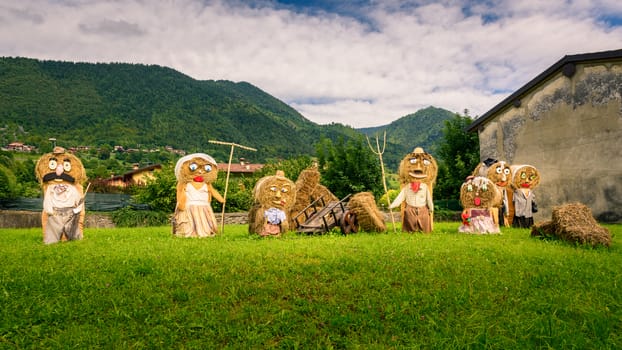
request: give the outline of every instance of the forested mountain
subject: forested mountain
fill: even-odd
[[[189,152],[207,152],[221,160],[228,159],[229,148],[208,143],[209,140],[222,140],[257,148],[257,152],[236,151],[236,156],[244,156],[258,162],[314,154],[314,145],[323,137],[348,140],[363,133],[371,136],[380,135],[386,129],[388,142],[384,159],[394,167],[404,155],[418,145],[433,153],[443,128],[443,121],[453,116],[452,112],[432,107],[404,117],[386,126],[356,130],[339,124],[319,125],[308,120],[291,107],[249,83],[211,80],[199,81],[169,68],[153,65],[114,63],[79,63],[0,57],[0,142],[3,146],[10,142],[18,141],[39,147],[50,147],[49,138],[54,137],[60,146],[116,146],[146,148],[169,146]]]
[[[443,136],[444,121],[452,119],[456,114],[444,109],[433,107],[429,107],[420,110],[415,113],[405,116],[387,125],[378,127],[357,129],[359,131],[367,135],[375,137],[376,134],[381,138],[386,130],[387,143],[393,145],[393,147],[402,147],[402,154],[410,152],[416,147],[421,147],[429,153],[436,154],[439,143]]]
[[[313,153],[313,146],[321,136],[335,138],[341,135],[348,138],[359,133],[352,129],[338,125],[320,126],[306,119],[297,111],[249,83],[224,81],[198,81],[169,68],[134,64],[99,64],[44,61],[22,58],[0,58],[0,126],[3,130],[3,144],[13,141],[20,141],[37,146],[49,143],[48,138],[55,137],[62,146],[101,145],[148,148],[167,145],[190,152],[207,152],[213,148],[215,153],[229,154],[226,147],[209,145],[208,140],[221,140],[255,147],[259,151],[252,154],[253,160],[262,161],[272,158],[282,158]]]

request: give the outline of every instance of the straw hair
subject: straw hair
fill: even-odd
[[[577,202],[554,207],[552,214],[552,220],[538,223],[532,227],[531,236],[539,236],[543,237],[550,236],[556,237],[571,242],[585,245],[594,246],[600,245],[609,247],[611,243],[611,234],[609,230],[599,225],[593,216],[590,208],[583,204]]]
[[[386,226],[383,215],[379,210],[376,205],[375,199],[372,193],[368,192],[361,192],[352,196],[348,203],[348,209],[356,214],[360,230],[367,232],[381,232],[386,231]]]

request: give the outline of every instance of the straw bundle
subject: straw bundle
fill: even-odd
[[[531,232],[531,236],[554,236],[567,241],[582,244],[594,246],[601,245],[609,247],[611,243],[611,234],[609,230],[599,225],[592,215],[590,208],[581,203],[572,203],[554,207],[552,214],[552,220],[534,225]]]
[[[349,201],[348,206],[349,210],[356,214],[360,230],[368,232],[381,232],[386,231],[386,227],[383,214],[379,210],[376,205],[375,199],[372,193],[368,192],[363,192],[353,195]]]
[[[337,197],[324,186],[320,184],[320,173],[316,167],[310,167],[301,172],[295,184],[296,188],[296,200],[291,210],[292,218],[299,213],[315,200],[321,197],[323,197],[325,203],[340,201]],[[294,227],[293,221],[291,226]]]

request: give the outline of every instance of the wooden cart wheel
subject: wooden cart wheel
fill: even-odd
[[[358,222],[357,217],[355,213],[349,210],[348,210],[343,213],[340,227],[343,234],[345,235],[358,232]]]

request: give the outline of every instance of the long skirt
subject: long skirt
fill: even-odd
[[[182,237],[210,237],[216,235],[218,231],[218,227],[216,219],[211,206],[207,205],[203,206],[191,205],[186,208],[186,210],[179,210],[175,212],[173,224],[173,234]]]
[[[402,232],[419,232],[430,233],[432,230],[431,225],[431,221],[429,211],[427,207],[413,207],[407,205],[404,210],[402,222]]]
[[[470,220],[467,224],[462,224],[459,228],[459,232],[466,233],[484,234],[491,233],[500,233],[499,225],[494,221],[494,212],[487,209],[468,209],[466,210],[469,214]]]

